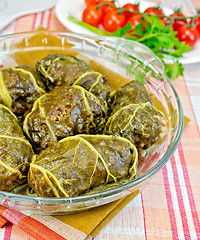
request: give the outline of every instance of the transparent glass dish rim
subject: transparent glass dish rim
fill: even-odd
[[[36,202],[46,204],[76,203],[86,201],[112,196],[126,190],[138,185],[139,184],[148,179],[162,168],[170,158],[173,154],[178,146],[182,135],[184,122],[183,120],[184,118],[181,102],[177,93],[169,79],[165,75],[163,72],[164,67],[162,63],[158,57],[154,55],[152,51],[145,46],[139,43],[135,42],[134,41],[134,45],[147,51],[153,56],[153,60],[156,60],[156,64],[159,64],[159,70],[153,61],[149,61],[145,64],[152,67],[162,75],[169,85],[176,99],[177,106],[177,110],[179,114],[178,127],[174,140],[168,147],[168,149],[161,159],[152,167],[146,172],[140,176],[126,184],[116,188],[110,189],[100,193],[96,193],[88,195],[83,196],[58,198],[52,197],[46,197],[28,196],[15,193],[11,193],[2,191],[0,191],[0,196],[6,199],[10,199],[18,201],[27,202]],[[104,41],[110,43],[112,46],[112,40],[114,44],[118,41],[122,43],[129,44],[133,44],[133,42],[128,41],[124,39],[118,39],[114,37],[93,37],[86,35],[81,34],[71,33],[52,31],[36,31],[32,32],[21,32],[13,34],[9,34],[0,36],[0,42],[10,38],[16,37],[20,37],[27,34],[34,35],[38,33],[50,34],[52,35],[56,34],[62,36],[76,38],[80,40],[88,40],[91,42],[93,41],[95,46],[96,41]]]

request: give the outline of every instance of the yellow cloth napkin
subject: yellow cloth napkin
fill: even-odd
[[[84,233],[85,235],[93,237],[121,210],[139,193],[139,190],[134,192],[123,198],[111,203],[86,211],[74,214],[66,215],[61,215],[55,216],[53,217],[57,219]]]

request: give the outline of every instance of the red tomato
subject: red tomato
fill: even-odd
[[[152,15],[157,15],[157,16],[161,15],[165,15],[164,14],[161,8],[157,7],[151,7],[147,8],[144,12]],[[161,17],[159,18],[162,24],[166,26],[167,24],[167,22],[165,18]]]
[[[196,28],[199,33],[199,38],[200,36],[200,17],[199,17],[195,19],[194,23]],[[192,23],[192,20],[189,22]]]
[[[134,12],[139,12],[139,10],[138,6],[130,3],[125,4],[122,8],[124,9],[127,10]],[[123,13],[125,17],[125,18],[127,22],[129,18],[133,15],[135,14],[128,12],[124,11]]]
[[[183,25],[187,24],[187,20],[185,19],[174,19],[173,23],[172,24],[173,29],[174,29],[176,32],[178,28]],[[169,16],[173,17],[184,17],[184,15],[180,12],[176,13],[174,13]]]
[[[106,13],[111,10],[115,10],[116,6],[114,2],[110,0],[106,0],[102,2],[108,3],[106,4],[102,4],[101,9],[102,9],[104,13]]]
[[[103,14],[103,13],[102,9],[97,9],[95,5],[91,5],[87,7],[86,7],[83,12],[82,17],[82,21],[83,21],[93,26],[97,27],[101,21]]]
[[[167,19],[165,18],[159,18],[161,22],[164,26],[167,26]]]
[[[107,12],[103,18],[102,23],[103,26],[105,30],[111,32],[116,31],[118,27],[123,27],[125,22],[125,18],[123,14],[118,14],[118,11],[116,10],[111,10]]]
[[[132,15],[129,20],[128,23],[129,21],[132,25],[132,30],[131,28],[130,32],[134,31],[137,25],[142,21],[141,18],[141,14],[135,14],[137,15]]]
[[[191,28],[186,25],[184,25],[180,26],[177,30],[177,34],[176,36],[182,43],[182,41],[187,42],[185,43],[192,47],[193,48],[198,40],[198,32],[196,28]]]
[[[97,5],[102,1],[100,0],[85,0],[85,3],[87,6],[92,5]]]
[[[164,15],[162,9],[158,7],[150,7],[148,8],[143,12],[146,13],[153,15]]]

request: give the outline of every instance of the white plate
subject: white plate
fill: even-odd
[[[95,33],[91,32],[88,30],[68,20],[68,15],[72,15],[78,19],[81,20],[82,13],[85,7],[85,5],[84,0],[59,0],[56,5],[55,10],[56,15],[58,19],[69,31],[78,33],[82,34],[95,35]],[[184,53],[182,58],[180,58],[180,62],[183,64],[191,64],[193,63],[200,62],[200,41],[198,41],[194,49],[193,48],[190,52]],[[155,6],[155,3],[140,0],[140,11],[144,11],[147,8],[151,6]],[[118,1],[120,5],[121,6],[129,2],[135,3],[134,2],[134,0],[120,0]],[[164,13],[167,15],[171,14],[172,12],[171,10],[167,8],[163,8]]]

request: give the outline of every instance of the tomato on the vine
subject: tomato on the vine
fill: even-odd
[[[200,17],[198,17],[194,20],[194,24],[199,34],[199,38],[200,36]],[[192,25],[193,21],[192,18],[190,22]]]
[[[102,9],[104,13],[104,14],[111,10],[115,10],[116,8],[116,6],[114,2],[110,0],[106,0],[102,2],[101,10]]]
[[[153,15],[164,15],[164,14],[161,8],[159,7],[150,7],[148,8],[143,12],[146,13]]]
[[[132,26],[132,30],[131,28],[130,32],[134,31],[138,24],[140,24],[142,20],[142,15],[140,14],[134,14],[136,15],[132,15],[129,20],[128,22],[130,22]]]
[[[136,12],[139,12],[139,8],[138,5],[132,4],[133,3],[128,3],[126,4],[122,7],[122,9],[129,10],[127,11],[122,12],[124,13],[123,14],[125,17],[126,21],[128,21],[131,16],[135,14],[131,13],[132,12]],[[127,12],[130,11],[132,11],[130,12]]]
[[[82,21],[87,23],[91,25],[96,27],[100,24],[103,14],[103,12],[101,8],[98,9],[96,5],[91,5],[87,7],[86,7],[83,12],[82,17]]]
[[[145,13],[153,15],[160,16],[164,15],[163,11],[162,10],[159,6],[155,7],[151,7],[147,8],[144,12]],[[166,19],[163,17],[159,17],[160,20],[163,25],[167,25]]]
[[[112,32],[116,31],[118,27],[123,27],[125,22],[125,18],[123,14],[119,14],[117,10],[111,10],[107,12],[103,18],[102,22],[103,28],[107,31]]]
[[[185,19],[178,19],[179,18],[186,17],[182,14],[184,13],[179,12],[178,13],[174,13],[169,16],[172,17],[176,17],[178,18],[173,20],[172,25],[173,28],[176,32],[178,28],[183,25],[187,24],[187,20]]]
[[[159,18],[161,22],[164,26],[167,26],[167,19],[165,18]]]
[[[92,5],[97,5],[102,1],[100,0],[85,0],[85,3],[87,6]]]
[[[198,40],[199,33],[198,32],[196,28],[192,28],[186,25],[184,25],[180,26],[177,30],[177,34],[176,36],[181,42],[183,41],[192,48],[193,48]]]

